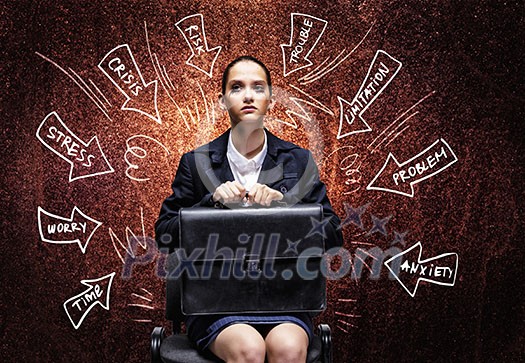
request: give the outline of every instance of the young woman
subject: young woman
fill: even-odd
[[[224,71],[219,101],[222,109],[229,113],[231,128],[215,140],[182,156],[172,187],[173,194],[164,201],[159,218],[155,225],[158,247],[166,247],[165,241],[169,241],[168,247],[173,248],[178,244],[178,212],[180,208],[198,205],[219,208],[224,208],[241,202],[269,206],[274,200],[289,204],[300,203],[322,203],[324,218],[330,218],[325,230],[327,236],[326,243],[328,248],[342,245],[342,236],[339,226],[340,220],[334,213],[327,196],[325,185],[319,180],[317,168],[310,152],[275,136],[263,127],[265,114],[274,104],[269,71],[263,63],[253,57],[243,56],[232,61]],[[284,362],[305,362],[308,345],[312,334],[312,319],[307,313],[259,314],[240,314],[233,316],[210,316],[188,317],[186,321],[188,336],[203,350],[207,349],[226,362],[262,363],[267,359],[269,363]]]

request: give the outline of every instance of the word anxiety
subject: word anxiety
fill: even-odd
[[[402,271],[407,272],[411,274],[419,274],[419,276],[428,277],[437,277],[452,278],[455,271],[451,268],[446,266],[434,266],[434,264],[427,266],[414,262],[409,263],[407,259],[400,267]]]

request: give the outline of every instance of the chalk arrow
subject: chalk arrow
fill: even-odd
[[[289,44],[281,44],[283,59],[283,74],[285,78],[292,73],[304,68],[311,66],[313,64],[308,58],[321,38],[325,30],[328,23],[327,21],[310,15],[298,13],[291,13],[291,32]]]
[[[340,107],[340,121],[337,139],[339,139],[354,134],[372,131],[372,129],[362,116],[363,114],[383,91],[393,79],[402,66],[401,62],[395,59],[383,50],[378,50],[373,59],[367,73],[359,90],[351,102],[348,101],[338,96]],[[359,120],[356,123],[356,114]]]
[[[50,112],[42,122],[37,131],[36,136],[42,143],[45,146],[61,158],[71,164],[69,182],[79,179],[115,172],[107,160],[100,146],[97,136],[94,136],[87,144],[72,133],[60,118],[56,112]]]
[[[422,249],[421,242],[415,243],[415,245],[384,262],[385,265],[395,277],[404,289],[414,298],[420,282],[424,281],[443,286],[454,286],[455,282],[458,264],[458,255],[455,253],[446,253],[432,258],[421,260]],[[393,266],[400,266],[399,273],[396,272]]]
[[[157,104],[157,97],[158,85],[157,80],[146,83],[132,53],[128,44],[124,44],[118,46],[107,53],[98,65],[98,67],[111,81],[122,94],[127,98],[121,107],[122,110],[138,112],[160,124],[161,122]]]
[[[414,197],[414,185],[435,175],[441,172],[449,167],[457,161],[456,156],[446,141],[442,139],[438,139],[430,146],[412,158],[400,164],[391,152],[389,154],[383,166],[367,187],[367,190],[376,190],[390,192],[410,197]]]
[[[211,79],[213,72],[213,68],[215,63],[222,48],[221,46],[209,49],[204,28],[203,14],[195,14],[186,17],[179,21],[175,24],[177,28],[183,35],[191,51],[191,56],[187,59],[186,64],[195,68],[209,76]]]
[[[72,244],[77,243],[84,254],[87,246],[95,232],[102,224],[102,223],[86,215],[75,206],[69,218],[63,217],[48,212],[38,206],[38,223],[41,240],[44,242],[56,244]]]
[[[97,279],[86,280],[82,280],[81,283],[89,288],[85,290],[85,291],[67,300],[63,305],[67,315],[76,330],[78,329],[90,311],[97,305],[99,305],[106,310],[109,310],[110,294],[111,286],[116,272],[112,273]]]

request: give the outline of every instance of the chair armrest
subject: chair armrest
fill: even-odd
[[[155,327],[152,332],[151,337],[151,347],[150,345],[151,361],[153,363],[162,363],[161,357],[160,354],[160,349],[163,339],[164,341],[165,335],[165,329],[162,327]]]
[[[325,324],[319,324],[318,326],[319,334],[320,339],[321,337],[323,363],[332,363],[332,347],[331,330],[329,325]]]

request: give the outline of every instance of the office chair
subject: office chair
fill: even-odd
[[[211,281],[187,280],[183,277],[171,278],[186,254],[181,254],[183,248],[197,248],[202,241],[206,241],[213,225],[228,226],[228,236],[253,233],[270,228],[273,232],[279,231],[288,237],[298,237],[293,233],[299,233],[303,238],[301,248],[306,248],[319,244],[324,245],[324,241],[317,236],[306,236],[311,228],[310,217],[323,218],[320,206],[299,206],[272,211],[263,209],[255,210],[215,210],[207,208],[191,208],[181,210],[179,215],[180,241],[181,247],[169,255],[167,261],[166,306],[166,316],[173,324],[173,335],[167,336],[164,327],[155,327],[151,335],[151,363],[214,363],[222,361],[210,353],[203,353],[194,346],[186,334],[181,332],[181,324],[185,318],[185,314],[189,309],[193,314],[196,308],[199,313],[213,304],[213,309],[220,309],[216,301],[205,298],[202,306],[195,306],[195,299],[190,299],[193,304],[185,304],[185,294],[202,294],[214,284],[218,286],[217,291],[240,288],[238,284],[254,283],[232,279],[228,281],[220,280],[213,273]],[[282,287],[275,295],[280,296],[283,291],[301,285],[313,298],[304,300],[305,292],[300,293],[298,299],[289,299],[284,303],[279,301],[279,312],[294,311],[313,308],[305,305],[305,300],[318,312],[326,307],[325,277],[320,274],[315,280],[298,283],[294,281],[281,281]],[[319,324],[307,352],[307,363],[332,363],[332,344],[330,327],[326,324]],[[298,258],[297,254],[291,256],[284,240],[277,250],[277,258],[283,266],[277,266],[277,269],[287,268]],[[252,301],[248,298],[238,299],[252,306],[246,310],[253,309],[253,304],[260,304],[260,299]],[[237,238],[226,238],[221,246],[237,242]],[[242,265],[248,268],[253,262],[253,255],[249,255],[249,263],[241,261]],[[321,255],[312,257],[313,264],[320,262]],[[270,300],[262,304],[273,304]],[[244,223],[236,223],[240,218]],[[308,265],[309,271],[313,265]]]

